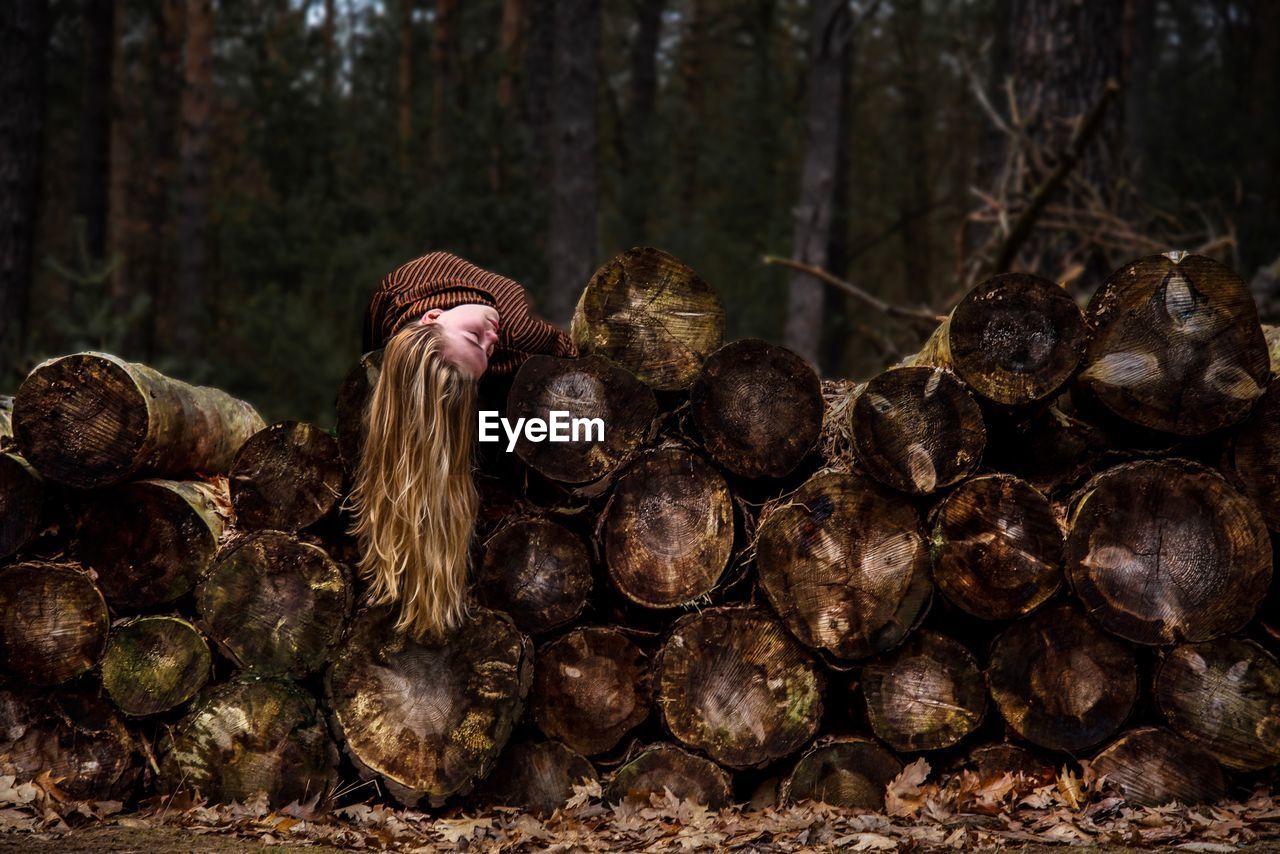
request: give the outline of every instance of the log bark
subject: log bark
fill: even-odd
[[[126,800],[135,786],[140,770],[135,760],[135,741],[107,701],[94,696],[78,692],[55,695],[23,692],[10,688],[0,688],[0,755],[30,778],[47,771],[53,779],[61,778],[58,788],[74,799]]]
[[[338,657],[326,673],[326,684],[335,725],[345,742],[347,755],[364,778],[380,777],[396,800],[410,806],[425,797],[437,806],[450,795],[466,792],[492,768],[518,719],[533,676],[530,643],[504,614],[482,609],[443,645],[424,645],[394,630],[394,616],[385,608],[367,610],[354,621]]]
[[[1135,260],[1111,275],[1090,300],[1085,314],[1092,333],[1078,381],[1082,392],[1117,417],[1147,429],[1183,436],[1200,436],[1243,420],[1263,391],[1268,375],[1269,358],[1252,296],[1243,281],[1225,265],[1204,256],[1188,255],[1174,262],[1167,253]]]
[[[133,611],[171,603],[191,592],[197,580],[210,565],[229,527],[230,510],[226,480],[221,478],[210,481],[176,481],[153,479],[135,481],[96,494],[78,518],[72,552],[98,574],[98,582],[113,610]]]
[[[929,367],[901,367],[887,370],[855,389],[850,424],[853,448],[864,469],[883,484],[912,495],[926,495],[959,482],[974,471],[981,459],[986,442],[986,431],[981,410],[972,394],[951,372]]]
[[[1280,534],[1280,380],[1272,378],[1266,391],[1230,442],[1227,458],[1227,471],[1230,478],[1257,506],[1270,530]]]
[[[1066,542],[1065,565],[1074,590],[1090,614],[1108,631],[1134,642],[1151,645],[1209,640],[1238,630],[1252,618],[1266,594],[1272,577],[1271,542],[1259,511],[1215,472],[1184,460],[1130,462],[1107,470],[1090,480],[1075,499]]]
[[[923,615],[929,601],[928,553],[917,512],[909,501],[864,477],[850,473],[820,472],[792,493],[765,509],[758,527],[755,562],[766,598],[788,628],[804,645],[842,659],[858,659],[893,648],[900,643]]]
[[[1101,631],[1072,605],[1062,604],[1043,611],[1010,627],[993,642],[987,678],[992,696],[1006,722],[1024,739],[1042,747],[1074,753],[1094,746],[1116,733],[1128,718],[1139,695],[1136,659],[1129,646]]]
[[[818,801],[842,807],[876,811],[884,810],[887,785],[903,770],[901,761],[877,742],[869,739],[853,737],[828,737],[820,740],[798,760],[792,772],[782,783],[780,797],[784,803],[795,803],[805,800]]]
[[[522,432],[514,451],[525,463],[551,480],[571,484],[580,484],[595,481],[614,471],[639,450],[641,444],[649,438],[657,411],[657,404],[652,392],[627,371],[604,358],[567,359],[536,354],[525,361],[515,375],[508,396],[506,417],[514,424],[518,418],[539,418],[550,422],[552,410],[568,412],[570,418],[601,419],[603,423],[603,441],[584,441],[586,433],[580,433],[579,441],[555,442],[532,442]]]
[[[44,512],[46,497],[45,481],[38,473],[21,455],[14,453],[0,453],[0,560],[4,560],[18,552],[39,533]]]
[[[610,578],[621,593],[633,602],[651,608],[668,608],[689,604],[715,589],[732,551],[735,530],[732,496],[723,477],[702,459],[683,448],[667,447],[645,452],[619,476],[604,514],[604,554]]]
[[[100,488],[138,477],[201,472],[207,474],[225,474],[242,443],[267,425],[250,405],[216,388],[189,385],[168,377],[147,366],[103,353],[85,352],[46,360],[33,369],[14,395],[13,432],[23,456],[47,479],[78,488]]]
[[[1204,643],[1181,645],[1166,652],[1156,672],[1153,689],[1156,706],[1174,731],[1213,754],[1222,765],[1240,771],[1254,771],[1280,764],[1280,667],[1275,657],[1253,641],[1224,638]]]
[[[953,490],[933,512],[933,579],[939,591],[960,609],[982,619],[1010,621],[1033,611],[1056,593],[1062,582],[1063,535],[1048,499],[1024,481],[1009,475],[995,474],[972,478]]]
[[[271,426],[253,435],[242,445],[231,464],[229,473],[230,497],[236,516],[237,528],[243,530],[273,529],[292,532],[308,527],[330,513],[341,497],[343,484],[343,468],[337,442],[333,437],[313,425],[294,421],[286,421]]]
[[[509,614],[521,631],[533,636],[544,634],[572,622],[582,613],[594,584],[587,548],[577,536],[562,526],[545,519],[526,519],[507,525],[492,535],[485,543],[483,557],[473,586],[482,604]]]
[[[59,685],[90,670],[101,659],[107,639],[109,620],[106,602],[89,575],[73,564],[30,561],[11,565],[0,571],[0,659],[5,669],[27,683],[38,686]]]
[[[210,677],[212,656],[204,636],[189,622],[173,616],[148,616],[124,621],[113,627],[101,664],[102,686],[119,709],[129,717],[142,717],[167,711],[185,703],[198,693]]]
[[[810,364],[790,350],[756,339],[745,339],[727,344],[710,354],[690,389],[691,413],[708,454],[726,470],[744,477],[782,477],[790,473],[815,446],[822,424],[824,408],[820,380]]]
[[[651,676],[647,656],[618,630],[604,627],[577,628],[538,651],[530,709],[532,717],[544,734],[583,755],[593,755],[613,749],[625,735],[649,716],[652,695]]]
[[[340,384],[335,403],[335,420],[338,444],[343,464],[347,472],[355,471],[367,431],[367,405],[380,373],[383,355],[382,348],[363,354],[358,364],[351,369]]]
[[[690,800],[715,810],[729,806],[732,801],[732,780],[727,772],[710,760],[690,753],[677,746],[659,743],[649,747],[618,769],[611,779],[605,793],[605,799],[612,804],[634,799],[647,806],[651,794],[661,795],[668,789],[678,800]]]
[[[1054,282],[1027,273],[1004,273],[987,279],[971,289],[916,355],[905,364],[952,368],[973,393],[989,401],[1008,407],[1025,406],[1045,399],[1062,388],[1073,375],[1084,354],[1088,335],[1083,315],[1071,296]]]
[[[725,311],[716,292],[688,266],[663,250],[638,246],[614,258],[596,271],[580,295],[571,324],[571,336],[581,353],[603,355],[635,374],[640,380],[658,390],[688,389],[707,357],[723,343]]]
[[[292,683],[283,680],[246,674],[206,690],[164,743],[160,766],[160,783],[167,792],[191,788],[215,802],[245,801],[261,790],[266,793],[272,805],[278,806],[319,796],[336,784],[338,753],[327,733],[314,698]]]
[[[1151,727],[1130,730],[1118,738],[1092,760],[1091,767],[1098,776],[1105,776],[1118,788],[1129,803],[1139,806],[1156,807],[1175,801],[1185,805],[1212,804],[1225,798],[1226,788],[1221,767],[1209,753],[1166,730]]]
[[[935,750],[953,746],[980,726],[986,710],[986,688],[983,677],[972,654],[958,642],[930,630],[915,633],[899,650],[866,664],[862,671],[862,686],[871,728],[877,737],[898,751],[920,751]]]
[[[655,671],[659,709],[666,729],[685,746],[702,751],[720,764],[733,768],[757,767],[792,753],[815,737],[822,715],[823,677],[815,662],[774,617],[755,608],[730,606],[709,609],[677,619],[657,657]]]
[[[221,553],[196,585],[196,605],[206,631],[223,652],[240,667],[263,673],[300,678],[326,664],[342,633],[352,606],[352,591],[346,572],[321,547],[278,531],[263,531],[248,536]]]
[[[540,817],[546,817],[565,805],[572,795],[574,786],[597,781],[597,772],[588,760],[557,741],[520,741],[508,745],[492,771],[478,789],[476,800],[489,805],[513,807]]]

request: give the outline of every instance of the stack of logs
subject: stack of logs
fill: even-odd
[[[571,328],[582,358],[531,357],[501,392],[511,421],[562,411],[604,421],[604,441],[481,445],[472,619],[443,644],[397,635],[389,609],[364,607],[345,497],[361,449],[365,403],[378,375],[381,351],[365,354],[338,391],[335,435],[301,422],[266,425],[249,405],[217,389],[190,386],[102,352],[61,356],[38,365],[0,410],[0,751],[32,775],[49,768],[73,797],[126,798],[189,787],[214,800],[244,799],[263,789],[276,804],[336,792],[364,799],[363,779],[404,804],[499,803],[548,812],[582,779],[599,779],[610,801],[664,789],[709,805],[813,799],[872,809],[883,806],[886,784],[921,753],[932,763],[1043,778],[1065,763],[1086,758],[1137,804],[1208,802],[1236,793],[1280,760],[1280,632],[1272,628],[1272,534],[1280,529],[1280,382],[1272,382],[1268,340],[1244,283],[1218,261],[1177,252],[1140,259],[1115,272],[1082,310],[1059,286],[1030,274],[999,274],[970,291],[916,355],[863,383],[820,379],[800,356],[757,339],[723,344],[724,310],[717,294],[677,258],[641,247],[609,261],[584,288]]]

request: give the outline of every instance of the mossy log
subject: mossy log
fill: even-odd
[[[341,496],[343,484],[343,466],[336,440],[326,432],[308,423],[284,421],[256,433],[241,446],[232,463],[228,477],[231,501],[235,511],[237,528],[243,530],[273,529],[292,532],[308,527],[330,513]]]
[[[1134,260],[1112,274],[1092,296],[1085,314],[1092,333],[1078,380],[1083,392],[1119,418],[1148,429],[1182,436],[1200,436],[1241,421],[1264,390],[1269,370],[1269,356],[1253,298],[1245,283],[1226,265],[1204,256],[1173,252]]]
[[[987,676],[991,694],[1007,723],[1024,739],[1042,747],[1074,753],[1096,745],[1115,734],[1122,727],[1138,699],[1139,689],[1136,660],[1129,646],[1101,631],[1072,605],[1051,607],[1009,627],[993,644]]]
[[[230,681],[207,689],[161,745],[160,781],[165,790],[194,789],[214,802],[245,801],[261,790],[275,807],[315,797],[336,786],[338,753],[328,735],[314,698],[290,681],[244,673]]]
[[[97,573],[100,587],[114,610],[127,612],[168,604],[190,593],[199,577],[211,563],[230,524],[230,502],[225,477],[207,481],[176,481],[153,479],[136,481],[94,494],[78,520],[73,550],[77,557]]]
[[[618,629],[605,627],[578,628],[538,650],[530,707],[533,718],[547,738],[558,740],[576,752],[589,756],[609,750],[616,746],[623,736],[647,718],[650,711],[652,693],[649,663],[644,653]]]
[[[517,371],[508,394],[506,416],[513,425],[520,419],[542,418],[553,430],[552,411],[568,413],[558,429],[571,441],[532,441],[522,429],[514,451],[529,466],[551,480],[569,484],[581,484],[596,481],[620,467],[651,435],[658,407],[652,391],[627,370],[601,356],[573,359],[536,355],[526,360]],[[495,428],[493,433],[506,449],[508,440],[503,430]],[[599,419],[595,427],[578,419]]]
[[[813,449],[822,427],[824,404],[820,381],[812,366],[793,351],[755,338],[728,343],[711,354],[694,380],[690,392],[690,410],[706,450],[713,460],[734,474],[749,478],[786,476]]]
[[[41,528],[46,499],[46,487],[44,479],[20,454],[0,452],[0,561],[16,553],[36,537]]]
[[[472,618],[443,644],[423,644],[394,629],[394,615],[385,607],[365,611],[355,619],[338,656],[325,677],[335,725],[344,740],[347,754],[364,777],[380,777],[394,797],[409,806],[426,797],[436,806],[450,795],[465,793],[492,768],[518,720],[532,679],[532,650],[528,640],[505,614],[477,607]]]
[[[1270,538],[1257,508],[1215,472],[1184,460],[1130,462],[1104,471],[1089,481],[1075,501],[1066,542],[1065,565],[1074,589],[1088,611],[1106,630],[1135,642],[1151,645],[1203,641],[1236,631],[1252,618],[1267,592],[1273,574]]]
[[[1067,291],[1048,279],[1025,273],[1001,273],[972,288],[909,364],[951,368],[976,395],[1008,407],[1024,406],[1046,398],[1064,386],[1082,360],[1087,340],[1087,329],[1081,311]]]
[[[1010,620],[1029,613],[1053,596],[1062,582],[1063,535],[1048,500],[1030,484],[1011,475],[993,474],[970,479],[953,490],[934,511],[932,537],[934,582],[939,591],[963,611],[983,619]]]
[[[903,765],[892,753],[873,740],[854,737],[830,736],[821,739],[798,760],[789,776],[783,781],[780,791],[781,801],[788,803],[810,800],[851,808],[879,811],[884,809],[887,785],[902,771]]]
[[[1222,769],[1214,757],[1199,747],[1166,730],[1152,727],[1143,727],[1127,731],[1098,754],[1091,762],[1092,771],[1115,784],[1129,803],[1138,806],[1154,807],[1176,802],[1186,805],[1213,804],[1225,798],[1226,787]]]
[[[198,473],[225,474],[241,444],[266,425],[251,405],[215,388],[190,385],[164,375],[143,364],[127,362],[110,354],[92,351],[49,359],[34,368],[16,391],[11,427],[23,456],[47,479],[78,488],[99,488],[146,476],[160,477]]]
[[[149,616],[122,621],[113,627],[101,664],[102,685],[117,707],[128,716],[139,717],[165,712],[186,702],[198,693],[210,677],[212,658],[207,642],[196,627],[181,618],[169,616]]]
[[[986,432],[981,409],[968,389],[950,371],[929,367],[897,367],[883,372],[854,390],[855,399],[850,410],[852,445],[860,463],[873,478],[895,489],[914,495],[926,495],[955,484],[972,473],[980,462],[986,442]]]
[[[320,547],[280,531],[262,531],[246,536],[220,554],[196,586],[196,606],[209,637],[240,667],[263,673],[299,677],[323,667],[340,638],[352,605],[352,590],[345,571]]]
[[[1258,507],[1268,528],[1273,532],[1280,533],[1280,379],[1272,378],[1266,391],[1230,441],[1227,459],[1230,478]]]
[[[478,787],[474,800],[490,805],[513,807],[544,818],[564,805],[573,794],[573,786],[598,780],[597,772],[588,760],[557,741],[526,741],[509,743],[490,774]]]
[[[734,768],[758,767],[796,751],[815,737],[822,717],[824,680],[818,667],[808,653],[773,616],[755,608],[732,606],[707,609],[678,619],[656,658],[655,670],[658,704],[665,727],[680,743],[703,752],[722,765]]]
[[[359,361],[346,375],[340,385],[335,402],[335,420],[338,446],[343,464],[347,472],[353,472],[356,468],[367,431],[366,417],[368,402],[379,377],[384,350],[378,349],[362,355]]]
[[[474,590],[482,604],[508,613],[521,631],[537,637],[576,620],[584,608],[593,586],[593,579],[588,552],[580,538],[564,527],[546,519],[525,519],[507,525],[496,532],[486,541],[483,556],[475,577]]]
[[[652,608],[669,608],[687,604],[713,591],[731,556],[735,530],[732,497],[725,479],[700,457],[682,448],[666,447],[643,452],[618,478],[604,517],[604,553],[610,579],[623,595],[635,603]]]
[[[654,744],[646,748],[633,759],[620,767],[611,778],[605,792],[605,799],[612,804],[634,799],[647,806],[651,795],[662,796],[667,789],[679,800],[688,800],[716,810],[729,806],[732,801],[732,779],[725,770],[706,758],[695,755],[677,746],[668,744]]]
[[[922,616],[930,597],[928,551],[916,510],[909,500],[858,474],[821,471],[792,493],[764,510],[757,532],[756,561],[761,586],[771,605],[794,635],[808,646],[843,659],[857,659],[888,650],[900,643]]]
[[[30,685],[51,686],[65,682],[90,670],[101,659],[107,640],[109,621],[107,606],[100,591],[88,575],[75,565],[41,561],[29,561],[11,565],[0,570],[0,665]]]
[[[1280,665],[1274,656],[1252,641],[1222,638],[1204,643],[1181,645],[1166,652],[1154,678],[1153,694],[1157,706],[1174,731],[1212,753],[1224,766],[1241,771],[1255,771],[1280,763]]]
[[[722,344],[725,322],[725,311],[716,292],[689,267],[665,251],[648,247],[637,247],[620,254],[597,270],[584,288],[571,321],[571,336],[582,355],[599,354],[620,364],[655,390],[687,389],[708,355]]]
[[[8,688],[0,688],[0,756],[29,778],[48,771],[61,790],[73,799],[124,800],[130,796],[141,771],[136,759],[134,740],[109,703],[95,696],[78,692],[53,695],[23,692]]]
[[[922,631],[914,634],[902,647],[865,665],[862,670],[862,688],[872,731],[880,739],[898,751],[926,751],[951,747],[975,730],[983,720],[986,706],[986,688],[982,674],[972,654],[958,642],[932,631]]]
[[[1051,406],[1027,419],[993,419],[988,422],[988,441],[984,464],[994,469],[1017,475],[1042,492],[1049,493],[1074,485],[1091,473],[1097,461],[1108,448],[1107,436],[1098,427],[1055,406]]]

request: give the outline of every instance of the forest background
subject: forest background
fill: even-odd
[[[0,5],[0,394],[10,393],[40,359],[86,349],[107,350],[194,383],[217,385],[254,404],[269,422],[291,418],[332,426],[335,389],[360,355],[360,320],[380,276],[422,252],[443,248],[526,284],[540,313],[563,326],[593,269],[634,245],[658,245],[686,261],[719,292],[727,307],[727,340],[754,335],[793,347],[830,376],[866,377],[913,349],[969,284],[998,271],[1025,269],[1061,282],[1082,299],[1112,270],[1132,258],[1173,248],[1201,251],[1228,262],[1254,287],[1265,318],[1280,313],[1280,3],[1258,0],[373,0],[5,0]],[[834,275],[830,284],[763,256],[785,257]]]

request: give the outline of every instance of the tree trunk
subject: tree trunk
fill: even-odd
[[[499,37],[499,48],[502,60],[497,91],[497,102],[504,112],[510,110],[515,101],[515,78],[524,53],[524,46],[526,19],[526,0],[503,0]]]
[[[209,636],[228,657],[240,667],[267,674],[300,678],[325,666],[337,645],[352,607],[352,592],[346,573],[322,548],[278,531],[265,531],[253,534],[222,551],[196,585],[196,606]]]
[[[597,242],[598,181],[596,171],[596,108],[600,15],[600,0],[554,0],[555,26],[551,148],[552,204],[548,245],[550,280],[548,319],[557,324],[565,324],[573,312],[574,298],[590,277],[595,265]]]
[[[894,6],[893,18],[900,69],[901,126],[905,175],[898,213],[903,224],[901,231],[904,284],[903,293],[911,305],[928,305],[933,301],[931,259],[932,251],[928,212],[932,206],[932,192],[930,155],[931,127],[921,59],[922,24],[927,20],[921,0],[900,0]]]
[[[521,631],[533,636],[544,634],[568,624],[577,618],[585,607],[594,583],[587,548],[576,535],[560,525],[545,519],[529,519],[511,523],[492,535],[485,544],[483,558],[472,587],[483,605],[508,613]]]
[[[758,339],[747,339],[728,343],[709,356],[690,388],[690,410],[707,452],[720,466],[744,478],[782,477],[790,473],[813,450],[821,429],[824,407],[820,381],[810,365],[793,352]]]
[[[624,121],[625,145],[623,189],[618,200],[624,222],[623,244],[630,246],[646,241],[651,205],[655,195],[652,179],[657,167],[655,146],[654,119],[658,83],[657,58],[665,0],[639,0],[637,12],[637,28],[630,55],[630,98]]]
[[[877,742],[864,738],[835,736],[821,739],[797,761],[792,772],[783,782],[780,793],[782,802],[795,803],[807,799],[842,807],[879,812],[884,810],[887,786],[903,769],[901,761]]]
[[[529,13],[528,47],[525,56],[525,80],[523,106],[523,116],[531,137],[530,169],[549,171],[551,159],[551,129],[553,78],[555,50],[555,26],[554,3],[537,3]]]
[[[146,267],[146,287],[151,299],[150,323],[145,329],[144,351],[148,361],[154,360],[161,346],[167,347],[173,332],[173,309],[168,300],[173,271],[170,261],[173,231],[170,198],[178,168],[178,128],[181,106],[183,22],[182,0],[160,0],[155,9],[155,21],[157,49],[153,77],[156,96],[150,104],[154,129],[148,185],[147,224],[148,248]]]
[[[102,656],[108,634],[108,612],[102,594],[87,574],[71,564],[30,561],[10,565],[0,572],[0,661],[8,672],[31,685],[42,686],[58,685],[91,670]]]
[[[134,763],[135,742],[108,702],[92,695],[80,693],[64,693],[54,696],[21,692],[8,687],[0,689],[0,753],[25,776],[34,777],[46,772],[57,782],[58,789],[73,799],[104,800],[127,800],[135,786],[140,770]]]
[[[651,678],[647,658],[639,648],[615,628],[577,628],[539,650],[530,707],[532,717],[547,737],[561,742],[576,752],[589,756],[612,750],[625,735],[649,717],[651,702]]]
[[[412,138],[413,95],[412,91],[413,77],[413,23],[412,19],[414,0],[399,0],[399,49],[397,79],[397,134],[398,146],[397,150],[400,168],[403,172],[408,170],[410,164],[409,151]]]
[[[115,35],[116,0],[83,0],[82,17],[84,40],[81,81],[81,102],[76,200],[76,212],[83,222],[85,247],[90,259],[103,259],[107,253],[107,232],[111,143],[113,58]]]
[[[559,742],[551,741],[536,742],[520,741],[508,745],[492,771],[477,791],[477,800],[488,805],[512,807],[542,818],[548,817],[556,810],[562,808],[573,794],[573,787],[598,781],[597,772],[588,760]]]
[[[271,529],[294,532],[310,526],[332,512],[342,493],[344,471],[337,443],[332,436],[311,424],[285,421],[259,431],[244,442],[232,462],[228,476],[231,502],[235,510],[237,527],[243,530]]]
[[[730,805],[732,798],[732,782],[728,773],[711,761],[688,752],[674,745],[658,743],[649,747],[618,770],[611,780],[605,794],[605,800],[617,804],[631,799],[648,806],[651,794],[662,796],[667,789],[679,800],[689,800],[716,811]]]
[[[1218,802],[1225,797],[1226,787],[1221,768],[1210,754],[1169,732],[1151,726],[1128,731],[1095,757],[1091,763],[1092,770],[1099,776],[1105,775],[1121,792],[1128,802],[1135,806],[1158,807],[1173,801],[1190,806]]]
[[[190,385],[166,376],[145,365],[126,361],[105,353],[87,352],[50,359],[36,366],[20,386],[14,399],[13,432],[22,454],[46,478],[78,488],[98,488],[149,475],[169,475],[196,472],[209,474],[226,473],[243,442],[267,425],[251,406],[216,388]]]
[[[432,79],[432,118],[431,137],[432,165],[437,170],[443,169],[448,162],[452,152],[450,128],[453,120],[456,103],[456,90],[459,83],[458,28],[459,0],[436,0],[433,38],[431,47]]]
[[[322,42],[324,51],[323,80],[323,92],[326,102],[332,98],[335,90],[335,81],[337,65],[337,53],[335,41],[337,12],[336,7],[336,0],[323,0]]]
[[[210,677],[212,658],[207,642],[196,627],[184,620],[168,616],[148,616],[125,621],[113,627],[101,665],[103,687],[120,710],[130,717],[141,717],[165,712],[187,702],[203,687]]]
[[[216,307],[210,297],[209,230],[211,180],[212,66],[212,45],[214,30],[214,0],[187,0],[184,72],[181,105],[182,124],[181,143],[181,181],[179,227],[179,263],[174,311],[174,344],[177,351],[190,360],[202,358],[211,313]]]

